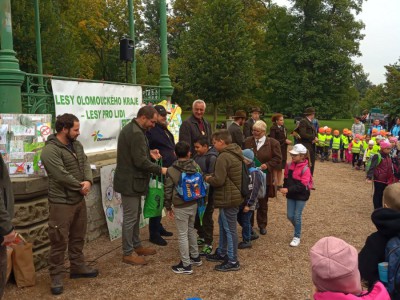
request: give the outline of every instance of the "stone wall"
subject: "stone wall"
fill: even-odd
[[[33,243],[34,261],[36,270],[46,267],[50,246],[47,232],[48,226],[48,201],[47,196],[48,182],[47,178],[12,178],[13,187],[15,198],[15,212],[13,222],[17,232],[21,233],[26,240]],[[88,221],[88,225],[86,241],[89,242],[108,232],[102,204],[100,181],[100,167],[116,163],[116,151],[105,151],[88,155],[90,163],[97,167],[93,172],[94,184],[91,191],[86,198]]]

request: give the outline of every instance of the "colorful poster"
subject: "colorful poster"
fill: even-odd
[[[166,100],[164,100],[159,103],[156,105],[161,105],[165,107],[166,109],[170,114],[167,115],[168,127],[168,128],[173,135],[175,140],[175,143],[179,141],[179,130],[182,123],[182,117],[181,119],[182,110],[180,106],[176,104],[171,104],[171,102]]]
[[[83,144],[86,153],[90,153],[108,150],[115,150],[117,147],[117,141],[121,126],[121,120],[134,118],[142,103],[142,88],[138,86],[97,83],[57,80],[52,80],[52,87],[54,96],[56,115],[60,115],[66,113],[71,113],[77,116],[80,121],[80,130],[81,134],[78,140]]]
[[[34,136],[35,134],[35,127],[33,126],[28,127],[23,125],[11,125],[11,130],[10,130],[14,136]]]

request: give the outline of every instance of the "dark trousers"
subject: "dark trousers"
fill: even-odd
[[[342,149],[344,148],[340,149],[340,159],[343,161],[345,157],[345,151],[347,151],[347,149]]]
[[[251,220],[253,213],[253,211],[251,210],[247,212],[243,212],[243,207],[240,207],[239,210],[237,217],[238,222],[242,228],[242,238],[244,242],[250,242],[251,238],[252,229]]]
[[[302,141],[303,146],[308,150],[310,158],[311,165],[310,169],[312,176],[314,172],[314,171],[316,155],[316,146],[314,143],[306,142]]]
[[[70,264],[70,273],[75,271],[85,264],[83,250],[87,226],[87,213],[85,200],[83,200],[78,203],[73,205],[49,203],[49,212],[48,233],[50,241],[49,267],[50,275],[57,275],[65,271],[64,264],[64,258],[65,252],[68,247],[68,253]]]
[[[256,213],[257,223],[259,228],[265,228],[267,227],[268,219],[268,200],[269,202],[268,193],[268,189],[271,188],[275,188],[272,186],[267,186],[267,194],[265,198],[261,199],[258,200],[259,206]],[[253,213],[251,217],[251,226],[254,227],[254,217],[255,213]]]
[[[161,225],[162,216],[157,216],[159,217],[153,217],[149,218],[149,227],[150,239],[157,239],[155,238],[162,236],[159,234],[165,230],[162,224]]]
[[[0,299],[1,299],[4,293],[5,285],[6,285],[7,267],[7,247],[3,245],[0,245]]]
[[[324,159],[324,147],[322,146],[316,146],[316,151],[319,156],[320,154],[320,159]]]
[[[357,162],[357,164],[358,168],[361,164],[361,161],[359,161],[360,155],[359,153],[353,153],[352,158],[352,166],[354,167]]]
[[[200,225],[200,220],[198,214],[196,214],[195,222],[194,226],[197,231],[199,237],[204,239],[206,245],[212,245],[213,239],[214,222],[213,220],[214,204],[213,189],[210,189],[210,191],[208,197],[208,201],[206,207],[206,209],[203,216],[203,225]]]
[[[381,208],[383,207],[382,202],[383,194],[384,190],[387,186],[387,184],[380,182],[378,182],[374,181],[374,188],[373,201],[374,209]]]

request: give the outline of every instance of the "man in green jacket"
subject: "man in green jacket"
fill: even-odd
[[[97,277],[99,271],[86,265],[83,253],[87,224],[87,216],[86,205],[84,197],[89,193],[93,180],[90,166],[81,143],[76,140],[80,133],[80,125],[79,120],[75,115],[67,113],[57,117],[55,127],[57,133],[49,136],[40,157],[49,176],[48,198],[49,202],[49,224],[48,232],[51,245],[49,260],[49,268],[51,280],[51,293],[57,295],[63,293],[63,276],[65,272],[64,261],[64,255],[67,248],[70,262],[70,278],[74,279],[83,277],[90,278]]]
[[[135,265],[143,265],[147,263],[143,256],[152,255],[156,253],[155,249],[148,247],[143,247],[139,235],[139,226],[141,210],[141,197],[147,194],[151,174],[166,174],[167,168],[162,168],[150,159],[156,160],[161,157],[158,150],[156,149],[150,151],[148,140],[144,132],[155,126],[158,114],[155,108],[150,106],[145,106],[139,109],[137,116],[121,130],[118,140],[117,153],[117,165],[114,177],[114,191],[121,193],[123,212],[122,237],[123,259],[124,263]]]
[[[1,154],[0,155],[0,300],[3,295],[7,277],[7,249],[6,244],[12,243],[15,239],[16,233],[12,224],[11,221],[14,215],[14,198],[12,188],[12,186],[7,168],[5,163]]]

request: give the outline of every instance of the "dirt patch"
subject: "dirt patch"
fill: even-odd
[[[332,235],[343,239],[354,246],[359,250],[364,244],[366,237],[375,229],[369,218],[373,208],[371,184],[365,184],[365,172],[352,170],[349,164],[326,162],[316,164],[314,180],[316,188],[304,210],[303,221],[303,232],[300,246],[296,248],[288,247],[293,235],[293,229],[286,217],[286,200],[281,196],[270,200],[268,234],[255,241],[252,249],[239,250],[239,256],[242,269],[237,272],[220,273],[212,270],[215,264],[204,260],[202,266],[194,268],[194,274],[189,276],[174,274],[169,267],[179,261],[178,244],[175,236],[167,239],[169,243],[167,247],[157,247],[157,255],[150,257],[148,266],[130,266],[121,262],[121,240],[110,242],[106,236],[88,244],[85,249],[87,261],[92,261],[100,271],[99,277],[94,279],[65,280],[64,285],[65,292],[56,299],[183,299],[194,297],[207,299],[309,299],[312,286],[308,253],[311,246],[322,237]],[[8,284],[4,299],[55,299],[50,293],[50,284],[47,270],[41,270],[37,275],[37,285],[31,288],[19,289],[14,284]],[[162,220],[168,229],[176,233],[174,221]],[[148,229],[144,228],[141,235],[145,245],[148,245]],[[218,224],[215,233],[215,240],[218,240]],[[215,211],[214,218],[219,214]]]

